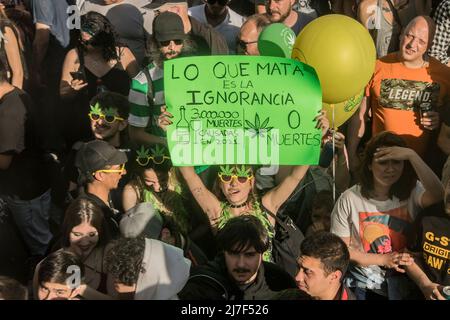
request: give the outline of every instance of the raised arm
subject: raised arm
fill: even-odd
[[[263,206],[271,212],[276,214],[281,206],[289,197],[304,177],[309,167],[310,166],[304,165],[306,166],[294,166],[292,169],[290,174],[278,185],[265,194],[262,198],[262,202]],[[271,218],[272,225],[276,222]]]
[[[444,188],[439,179],[415,151],[409,148],[395,147],[386,147],[384,148],[378,148],[376,153],[374,155],[375,161],[402,160],[409,160],[423,186],[424,186],[425,190],[420,202],[420,206],[423,208],[427,207],[442,200],[444,196]]]
[[[279,184],[274,188],[264,195],[262,199],[262,203],[264,207],[273,213],[276,214],[281,206],[289,197],[304,177],[309,167],[308,165],[302,165],[298,166],[293,166],[289,175]],[[329,122],[326,116],[326,111],[321,110],[315,119],[317,121],[316,128],[320,128],[322,132],[323,137],[329,129]],[[273,218],[269,218],[274,225],[275,222]]]
[[[214,226],[217,224],[217,220],[220,216],[221,212],[221,203],[213,193],[207,189],[200,178],[195,171],[193,167],[178,167],[191,192],[194,197],[199,205],[202,209],[207,215],[209,219],[212,226]]]

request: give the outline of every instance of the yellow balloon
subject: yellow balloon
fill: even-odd
[[[332,128],[337,128],[346,122],[355,112],[358,108],[363,98],[364,94],[364,89],[361,92],[346,101],[336,104],[331,104],[323,103],[322,108],[327,111],[327,117]],[[333,123],[333,107],[334,109],[334,126]]]
[[[298,36],[292,52],[292,57],[315,68],[322,86],[323,101],[327,103],[337,103],[345,101],[359,92],[368,82],[373,74],[376,58],[376,53],[374,43],[367,30],[357,21],[346,16],[333,14],[323,16],[309,23]]]

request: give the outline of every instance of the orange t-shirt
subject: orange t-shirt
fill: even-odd
[[[428,67],[413,69],[408,68],[399,61],[397,53],[392,53],[376,61],[375,73],[366,88],[366,96],[370,96],[370,101],[373,115],[372,136],[384,130],[391,131],[403,137],[409,147],[413,149],[421,156],[425,154],[431,135],[429,130],[423,129],[420,125],[420,105],[424,103],[431,103],[433,110],[437,111],[447,98],[450,90],[450,68],[442,64],[434,58],[430,58]]]

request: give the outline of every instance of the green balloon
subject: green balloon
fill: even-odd
[[[295,33],[288,27],[281,23],[274,23],[265,28],[261,33],[258,40],[258,49],[261,56],[270,56],[290,58],[292,51],[296,38]]]

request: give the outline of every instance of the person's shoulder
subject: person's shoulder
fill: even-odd
[[[306,21],[306,23],[308,23],[316,19],[316,18],[306,13],[302,12],[297,12],[298,16],[298,20]]]
[[[230,20],[233,23],[237,23],[242,24],[245,20],[245,18],[230,8],[228,8],[228,9]]]
[[[204,10],[205,4],[201,4],[201,5],[194,6],[189,8],[188,11],[189,15],[194,16],[192,17],[197,18],[203,15],[204,15]]]
[[[361,196],[361,186],[358,184],[356,184],[346,190],[341,194],[340,199],[347,199],[356,198],[354,197],[360,198]]]
[[[178,295],[183,300],[188,299],[192,299],[196,300],[203,299],[215,300],[228,299],[230,285],[229,281],[218,264],[213,261],[211,261],[206,264],[192,267],[190,276],[185,286]]]

